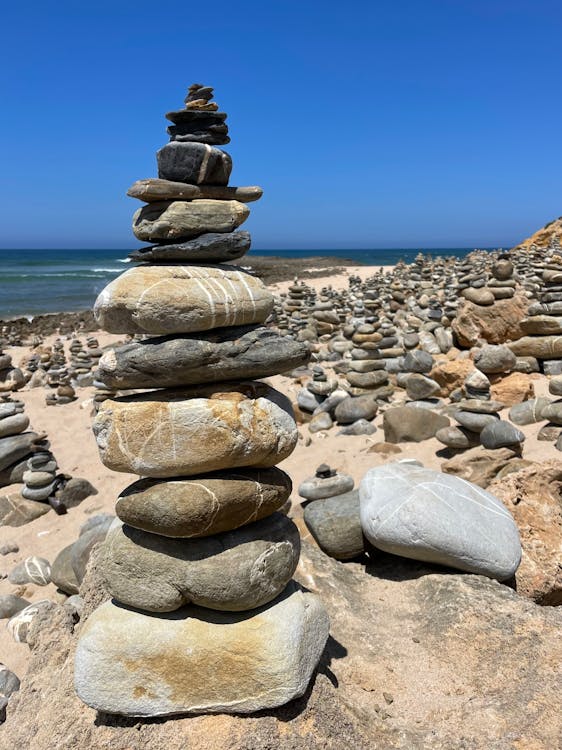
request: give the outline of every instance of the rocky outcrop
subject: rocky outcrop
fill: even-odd
[[[36,750],[61,750],[74,747],[157,750],[207,750],[218,746],[227,750],[305,750],[353,748],[357,750],[449,750],[462,747],[478,750],[518,748],[556,748],[560,733],[557,666],[562,658],[561,610],[537,606],[503,585],[479,576],[443,573],[421,564],[381,553],[367,565],[337,562],[305,543],[297,579],[322,597],[330,616],[332,636],[324,652],[317,677],[305,695],[288,706],[247,717],[219,715],[182,718],[166,722],[111,717],[88,708],[73,694],[72,669],[77,634],[85,627],[81,622],[75,630],[66,608],[56,607],[34,620],[28,640],[32,650],[31,666],[19,692],[12,697],[2,737],[7,747],[32,747]],[[107,597],[93,564],[82,588],[86,614]]]
[[[515,576],[517,591],[543,605],[562,605],[562,568],[560,564],[562,557],[562,463],[555,461],[550,461],[534,465],[495,481],[489,487],[489,491],[505,503],[514,517],[519,529],[523,552],[521,564]]]

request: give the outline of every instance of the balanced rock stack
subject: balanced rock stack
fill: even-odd
[[[103,463],[112,470],[136,473],[143,477],[122,492],[116,506],[121,523],[112,528],[103,544],[101,562],[107,588],[115,600],[104,603],[86,621],[77,647],[74,684],[82,700],[100,711],[134,716],[211,712],[247,713],[284,704],[304,693],[328,638],[328,617],[319,599],[290,582],[298,561],[300,541],[296,526],[281,511],[291,493],[290,477],[274,466],[293,452],[298,434],[288,399],[264,383],[246,379],[265,377],[303,365],[308,359],[308,347],[262,326],[273,306],[273,297],[261,282],[234,266],[216,264],[242,255],[250,246],[250,234],[234,231],[250,213],[242,201],[258,199],[261,189],[228,187],[231,158],[213,145],[228,142],[224,113],[217,112],[210,87],[191,86],[184,110],[169,113],[171,142],[158,152],[159,178],[140,181],[128,193],[150,202],[134,215],[135,236],[160,243],[132,255],[151,262],[128,270],[102,290],[94,309],[97,321],[109,332],[152,336],[103,353],[95,380],[110,388],[155,390],[102,402],[93,425]]]

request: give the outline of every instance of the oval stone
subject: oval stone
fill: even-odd
[[[133,232],[138,239],[145,242],[189,240],[205,233],[231,233],[248,218],[250,211],[246,204],[236,201],[218,201],[205,199],[192,201],[166,201],[151,203],[137,210],[133,216]]]
[[[94,308],[94,316],[100,327],[111,333],[140,333],[156,335],[197,332],[222,327],[263,323],[273,308],[273,296],[260,280],[242,271],[226,266],[147,265],[131,268],[105,287],[96,300]]]
[[[512,577],[520,564],[521,550],[518,529],[510,513],[500,500],[484,490],[460,478],[410,464],[392,463],[368,471],[360,485],[360,510],[363,533],[374,546],[386,552],[417,560],[444,565],[502,580]]]
[[[185,476],[217,470],[248,466],[260,468],[274,466],[288,456],[295,447],[298,436],[289,399],[263,382],[228,383],[228,390],[215,386],[201,386],[179,391],[158,391],[126,397],[104,400],[92,424],[102,461],[109,469],[158,478]]]
[[[234,529],[261,519],[280,509],[290,496],[292,485],[289,476],[278,468],[218,472],[189,479],[181,477],[169,480],[142,479],[127,487],[119,496],[116,507],[117,514],[122,521],[135,528],[169,537],[202,537]]]
[[[190,606],[171,614],[156,617],[106,602],[89,617],[81,631],[75,658],[75,687],[80,698],[91,707],[101,711],[132,716],[160,716],[182,713],[248,713],[281,705],[304,694],[328,638],[329,618],[319,598],[290,584],[286,591],[270,605],[250,613],[221,613]]]
[[[169,612],[191,603],[217,610],[228,611],[241,611],[261,606],[274,598],[285,588],[296,568],[300,552],[300,538],[296,526],[283,513],[274,513],[266,518],[244,527],[213,536],[187,540],[165,537],[125,526],[120,526],[110,531],[103,545],[103,574],[108,590],[119,602],[136,608],[153,612]]]

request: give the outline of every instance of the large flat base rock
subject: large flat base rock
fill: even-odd
[[[188,607],[172,615],[156,617],[107,602],[91,615],[81,635],[76,652],[75,684],[78,695],[89,705],[99,710],[132,716],[158,716],[182,713],[222,712],[233,713],[249,713],[282,705],[304,694],[328,638],[329,624],[328,617],[319,599],[292,584],[272,605],[244,614],[216,613],[200,608]]]

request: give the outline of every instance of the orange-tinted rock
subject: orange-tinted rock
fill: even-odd
[[[523,553],[521,563],[515,577],[518,593],[533,599],[538,603],[544,605],[562,605],[562,521],[562,464],[557,461],[548,461],[522,470],[495,481],[489,487],[489,491],[504,502],[514,517],[519,529]]]
[[[534,388],[533,383],[529,375],[517,372],[504,376],[489,376],[491,383],[491,395],[492,399],[500,401],[507,406],[512,406],[534,397]]]
[[[525,317],[529,302],[527,298],[516,294],[513,298],[504,300],[497,300],[494,304],[487,307],[476,305],[466,300],[460,304],[457,316],[452,322],[453,332],[461,346],[468,347],[476,345],[481,339],[491,344],[499,344],[518,339],[524,335],[519,323],[521,319]]]

